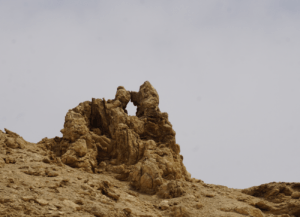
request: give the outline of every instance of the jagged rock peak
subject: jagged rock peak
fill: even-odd
[[[52,161],[56,161],[92,173],[96,173],[111,172],[116,173],[116,178],[120,180],[128,180],[133,188],[141,192],[152,194],[159,192],[164,197],[171,197],[180,196],[182,193],[180,181],[190,180],[190,175],[183,164],[183,158],[180,154],[180,148],[175,139],[175,133],[168,119],[168,114],[160,112],[159,107],[159,96],[157,92],[150,82],[146,81],[140,88],[138,92],[132,91],[127,91],[123,86],[119,86],[114,99],[110,100],[92,98],[92,101],[85,101],[67,112],[65,119],[64,127],[61,131],[64,136],[61,138],[57,137],[53,139],[44,139],[38,144],[44,144],[46,149],[50,150],[50,157]],[[136,116],[129,116],[126,110],[126,107],[130,100],[137,108]]]

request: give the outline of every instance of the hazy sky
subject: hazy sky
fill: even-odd
[[[169,118],[177,134],[176,138],[181,147],[181,153],[184,157],[184,163],[193,177],[201,179],[207,183],[219,184],[237,188],[244,188],[274,181],[300,182],[300,174],[298,169],[300,161],[300,0],[265,0],[248,1],[232,0],[208,1],[145,0],[141,1],[59,0],[14,1],[0,0],[0,130],[7,128],[18,133],[30,142],[37,142],[44,137],[61,136],[65,115],[68,110],[93,97],[110,99],[114,98],[117,86],[122,85],[128,90],[138,91],[141,84],[148,79],[160,95],[160,111],[169,113]],[[130,115],[135,115],[135,108],[131,102],[128,106]]]

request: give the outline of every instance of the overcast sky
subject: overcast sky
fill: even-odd
[[[141,84],[148,79],[160,94],[160,108],[162,112],[168,112],[172,124],[188,171],[195,177],[209,183],[224,185],[235,188],[244,188],[274,181],[300,182],[300,174],[298,170],[300,160],[300,0],[264,0],[248,1],[232,0],[182,1],[142,0],[138,1],[62,0],[11,1],[0,0],[0,130],[7,128],[18,133],[30,142],[37,142],[46,137],[50,138],[61,135],[66,111],[93,97],[110,99],[114,98],[117,86],[123,85],[127,90],[138,91]],[[130,116],[135,114],[135,108],[131,102],[128,106]]]

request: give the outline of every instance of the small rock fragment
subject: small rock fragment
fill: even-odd
[[[300,192],[293,192],[291,196],[293,199],[299,199],[300,197]]]
[[[6,146],[13,149],[17,149],[19,146],[19,145],[15,140],[15,138],[10,138],[10,137],[6,139]]]
[[[133,211],[129,208],[124,208],[123,211],[124,211],[126,215],[128,215]]]
[[[16,138],[16,143],[18,143],[18,148],[23,149],[25,148],[26,141],[22,138],[18,137],[20,138]]]
[[[167,200],[164,200],[160,202],[159,207],[160,209],[165,210],[169,208],[169,204]]]
[[[71,180],[68,179],[65,179],[61,180],[61,181],[59,185],[62,187],[67,186],[71,183],[69,181]]]
[[[272,209],[272,207],[265,201],[262,200],[258,202],[255,204],[256,207],[262,210],[264,210],[268,211]]]
[[[11,157],[13,156],[9,156],[5,158],[6,165],[7,164],[15,164],[16,162],[15,158]]]
[[[24,196],[20,198],[24,201],[28,201],[36,199],[32,196]]]
[[[182,182],[173,180],[160,186],[158,193],[159,196],[163,198],[168,199],[182,196],[184,193],[183,187],[182,186]]]
[[[6,155],[6,150],[4,148],[0,148],[0,154]]]
[[[69,200],[64,200],[63,203],[64,205],[71,208],[75,210],[80,210],[80,206],[73,202]]]
[[[206,193],[205,196],[210,198],[215,197],[215,194],[211,193]]]
[[[55,177],[59,175],[57,172],[50,170],[46,170],[45,173],[46,173],[48,177]]]
[[[133,196],[138,197],[139,195],[139,193],[132,191],[129,190],[125,192],[127,192],[127,193]]]
[[[29,169],[29,166],[22,166],[17,169]]]
[[[51,162],[49,158],[47,157],[45,157],[42,161],[45,163],[49,164]]]
[[[260,209],[252,208],[254,207],[242,206],[236,206],[234,209],[235,212],[240,214],[249,216],[258,217],[262,217],[264,216]]]
[[[190,214],[184,206],[176,206],[172,208],[173,214],[172,212],[172,217],[191,217],[191,215]]]
[[[203,204],[199,203],[197,203],[196,206],[197,209],[201,209],[203,206]]]
[[[106,164],[103,160],[99,165],[98,167],[101,168],[105,168],[106,166]]]
[[[43,199],[36,199],[35,201],[42,206],[45,206],[49,204],[49,202]]]
[[[101,190],[102,194],[103,194],[115,200],[118,200],[120,197],[120,195],[115,193],[115,192],[111,187],[111,183],[107,181],[102,181],[99,186],[98,189],[99,190]]]
[[[2,197],[0,198],[0,202],[1,204],[5,203],[9,203],[15,201],[11,198],[7,197]]]
[[[79,205],[83,205],[85,203],[80,199],[78,199],[74,202]]]
[[[95,216],[97,217],[108,216],[106,213],[106,210],[103,208],[99,206],[95,205],[89,205],[85,207],[84,206],[84,210],[89,213],[90,213]]]

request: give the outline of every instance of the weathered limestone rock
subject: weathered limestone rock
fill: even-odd
[[[182,196],[184,193],[183,187],[181,182],[172,180],[172,181],[169,182],[162,185],[159,190],[158,195],[162,197],[163,198],[173,198]]]
[[[180,154],[180,148],[175,139],[175,133],[166,113],[161,113],[159,109],[159,98],[157,92],[149,82],[145,82],[138,92],[131,92],[122,87],[118,87],[115,98],[111,100],[95,99],[81,103],[66,114],[62,137],[46,138],[36,144],[27,142],[17,134],[6,129],[4,134],[0,129],[0,216],[70,216],[74,217],[109,216],[134,216],[147,217],[151,216],[186,217],[202,216],[209,217],[221,216],[226,217],[300,217],[300,183],[271,183],[253,187],[244,190],[228,188],[221,185],[206,184],[202,180],[192,179],[182,163],[183,158]],[[136,116],[129,116],[126,110],[126,106],[131,100],[137,107]]]
[[[162,200],[158,206],[160,209],[165,210],[169,208],[169,206],[168,201],[164,200],[163,201]]]
[[[169,122],[167,113],[161,113],[159,109],[159,97],[157,92],[151,84],[146,81],[140,88],[139,92],[128,91],[123,87],[119,85],[114,100],[94,99],[81,103],[76,107],[68,111],[65,118],[64,129],[61,130],[63,138],[43,139],[39,144],[44,144],[46,148],[51,150],[49,158],[53,160],[57,158],[61,158],[62,163],[93,173],[105,170],[119,174],[117,177],[120,180],[130,180],[131,186],[143,193],[155,194],[162,184],[167,184],[171,180],[190,180],[190,175],[186,170],[182,162],[183,158],[180,154],[180,148],[175,139],[175,133],[170,122]],[[137,106],[137,111],[136,116],[128,116],[126,107],[130,100]],[[181,193],[171,193],[172,197],[179,197]]]
[[[300,213],[300,203],[298,199],[300,196],[299,188],[300,190],[300,183],[277,183],[273,182],[273,183],[264,184],[259,186],[255,186],[247,189],[243,189],[242,192],[249,195],[259,198],[259,201],[255,202],[255,206],[261,210],[278,215],[288,214],[291,216],[298,216]]]
[[[299,199],[300,197],[300,192],[293,192],[291,196],[293,199]]]
[[[141,192],[152,194],[153,194],[157,191],[159,186],[163,184],[162,173],[164,172],[162,172],[154,161],[150,159],[146,159],[144,162],[140,162],[135,165],[132,171],[129,175],[129,179],[132,186],[136,189]]]
[[[21,148],[19,149],[23,149],[27,144],[27,143],[22,137],[15,133],[7,129],[5,129],[5,133],[4,134],[1,130],[0,133],[0,148],[5,146],[9,148],[16,149]]]
[[[146,117],[156,113],[156,112],[160,112],[158,107],[159,103],[159,96],[157,92],[152,86],[149,82],[146,81],[140,88],[139,92],[131,92],[131,100],[137,108],[137,117],[146,116]]]
[[[64,206],[65,205],[67,207],[69,207],[73,209],[74,210],[80,210],[80,206],[69,200],[65,200],[62,202]]]
[[[171,216],[174,217],[190,217],[192,216],[184,206],[176,206],[172,208],[172,212],[173,211]]]
[[[43,199],[36,199],[35,201],[42,206],[45,206],[49,204],[49,202]]]
[[[115,99],[120,101],[121,103],[122,109],[124,109],[125,110],[127,105],[131,98],[130,92],[126,90],[123,86],[119,86],[117,89],[117,93],[116,94]]]
[[[85,120],[83,116],[75,111],[69,110],[65,118],[64,130],[63,128],[61,131],[63,135],[63,138],[68,140],[72,142],[76,141],[79,138],[83,135],[87,134],[88,133],[88,129],[86,125],[87,125]]]

